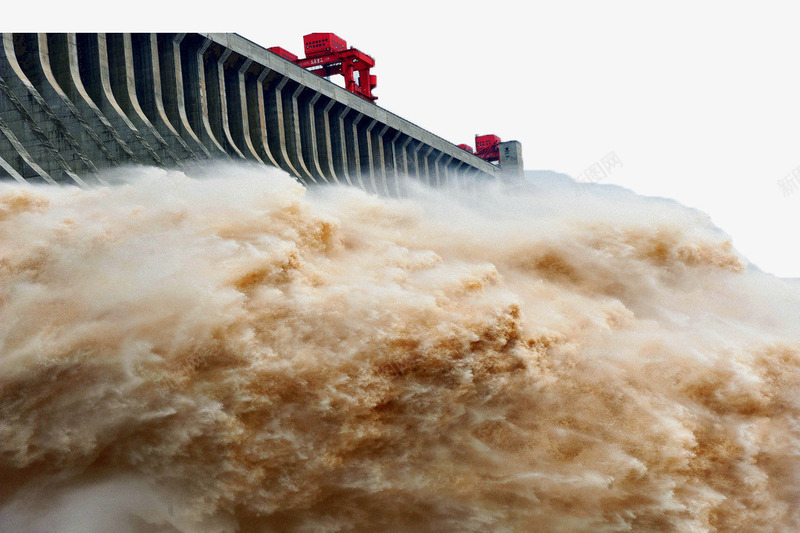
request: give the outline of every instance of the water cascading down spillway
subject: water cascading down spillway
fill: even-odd
[[[503,175],[516,144],[501,146],[499,168],[237,36],[217,34],[3,34],[0,62],[0,505],[0,532],[63,533],[447,532],[800,532],[800,291],[796,283],[765,274],[746,261],[707,216],[673,202],[540,170],[509,186]]]

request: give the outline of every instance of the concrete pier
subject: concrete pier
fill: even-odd
[[[521,147],[515,142],[501,144],[501,166],[490,164],[435,135],[237,35],[192,33],[188,34],[6,34],[0,40],[0,178],[34,182],[87,184],[98,181],[98,170],[130,163],[180,168],[185,162],[212,158],[241,159],[280,167],[304,183],[347,183],[378,194],[401,195],[409,178],[434,186],[443,186],[463,175],[514,180],[522,176]]]
[[[521,143],[517,141],[508,141],[506,142],[501,142],[499,146],[500,165],[502,170],[500,176],[503,181],[510,182],[521,182],[524,178],[523,160]]]

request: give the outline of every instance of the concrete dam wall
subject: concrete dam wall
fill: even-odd
[[[438,187],[464,176],[515,179],[522,173],[521,148],[517,141],[500,144],[500,162],[503,170],[411,123],[235,34],[97,34],[3,34],[0,52],[0,178],[31,182],[86,184],[97,182],[99,169],[129,164],[183,167],[187,162],[213,158],[243,159],[279,167],[305,183],[347,183],[378,194],[400,194],[407,177]]]

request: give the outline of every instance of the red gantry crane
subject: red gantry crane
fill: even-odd
[[[328,77],[339,73],[344,77],[346,89],[351,92],[373,102],[378,98],[371,93],[377,85],[377,76],[370,74],[370,69],[376,65],[374,59],[368,55],[354,48],[348,48],[345,40],[332,33],[312,33],[304,36],[304,46],[306,57],[302,59],[280,47],[272,47],[267,49],[322,77]]]
[[[499,146],[501,139],[496,135],[490,134],[488,135],[476,135],[475,140],[476,150],[473,151],[472,147],[466,144],[460,144],[457,146],[489,162],[499,161]]]
[[[301,59],[296,55],[280,47],[270,47],[268,50],[322,77],[340,74],[344,77],[346,90],[373,102],[378,98],[371,93],[378,83],[375,75],[370,74],[370,69],[375,66],[374,58],[354,48],[348,48],[345,40],[332,33],[327,33],[311,33],[303,37],[306,57]],[[500,137],[490,134],[475,136],[476,151],[464,143],[457,146],[489,162],[499,162]]]

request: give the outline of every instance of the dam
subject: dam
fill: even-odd
[[[208,159],[247,160],[280,168],[304,184],[335,183],[352,185],[377,194],[399,195],[409,178],[439,188],[464,178],[521,180],[523,171],[521,144],[516,141],[499,143],[499,165],[492,164],[355,94],[238,35],[225,33],[3,33],[0,45],[0,178],[35,183],[88,185],[100,181],[98,170],[130,164],[174,168]]]

